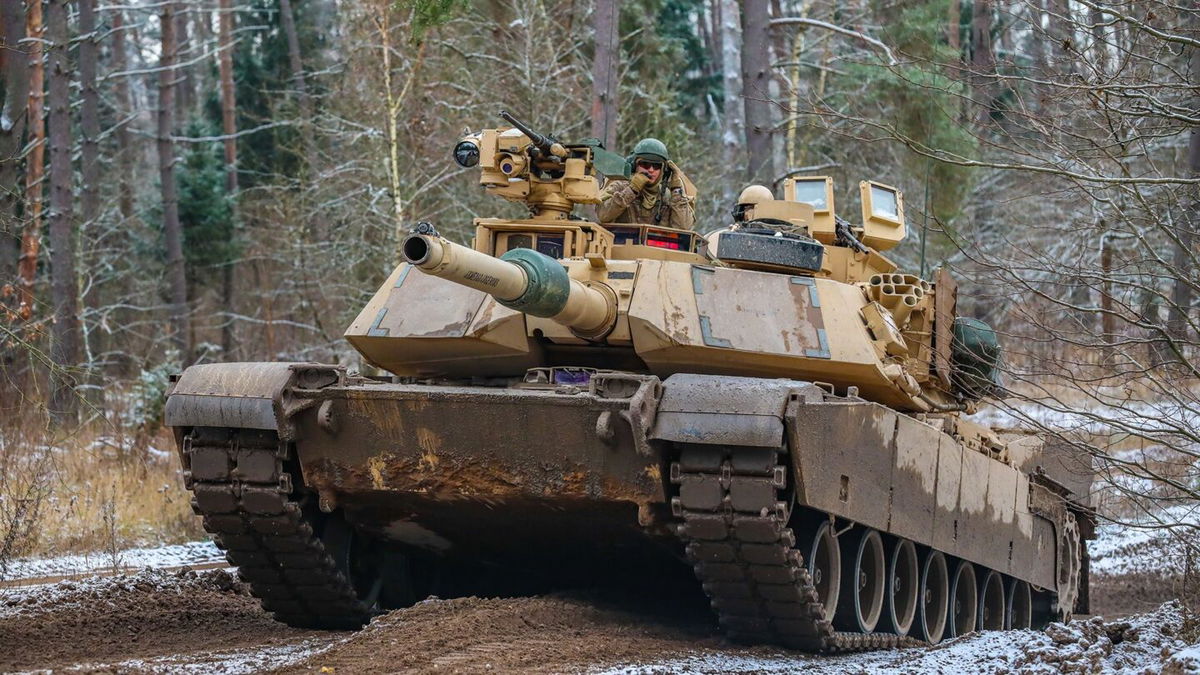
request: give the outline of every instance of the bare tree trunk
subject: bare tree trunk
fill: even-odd
[[[95,0],[78,0],[79,30],[82,39],[79,45],[79,69],[81,96],[80,130],[82,134],[81,165],[81,207],[80,230],[85,231],[98,223],[101,215],[99,145],[100,132],[99,115],[99,97],[96,85],[96,68],[98,57],[98,36],[95,23]],[[94,403],[103,402],[99,395],[102,391],[95,379],[96,372],[91,366],[95,349],[93,332],[87,329],[86,323],[81,323],[81,356],[88,365],[87,381],[89,385],[87,398]],[[97,284],[85,284],[86,291],[82,299],[85,311],[97,305]]]
[[[1172,290],[1172,300],[1168,323],[1168,332],[1176,340],[1188,339],[1194,291],[1192,287],[1194,272],[1191,262],[1194,256],[1197,231],[1200,227],[1200,184],[1194,184],[1186,188],[1190,194],[1183,194],[1181,201],[1187,206],[1179,219],[1180,225],[1177,235],[1179,243],[1173,255],[1173,275],[1175,279]],[[1193,126],[1190,131],[1188,154],[1188,170],[1191,178],[1200,180],[1200,127]],[[1193,103],[1200,103],[1200,48],[1192,46],[1190,57],[1190,81],[1193,86]],[[1193,14],[1191,23],[1194,29],[1200,27],[1200,16]]]
[[[232,54],[233,46],[232,36],[234,19],[232,0],[220,0],[219,29],[219,72],[224,143],[225,185],[227,193],[235,205],[239,188],[237,171],[236,112],[235,88],[233,78]],[[224,267],[222,281],[222,297],[225,308],[229,310],[233,307],[234,266],[230,260]],[[222,352],[229,360],[235,345],[232,319],[226,318],[222,328]]]
[[[1104,28],[1102,24],[1105,19],[1104,13],[1097,7],[1093,7],[1089,9],[1089,22],[1091,25],[1091,35],[1093,42],[1092,47],[1096,60],[1096,66],[1102,74],[1108,72],[1108,62],[1109,52],[1108,45],[1105,39]]]
[[[743,91],[741,72],[742,40],[741,17],[739,3],[734,0],[719,0],[721,60],[724,96],[723,103],[724,117],[722,127],[722,156],[727,167],[743,166],[746,135],[744,105],[741,99]],[[725,181],[723,203],[731,203],[740,188],[732,181]]]
[[[1074,38],[1074,25],[1070,17],[1070,0],[1047,0],[1048,26],[1050,41],[1050,52],[1054,70],[1062,74],[1075,72],[1077,62],[1075,55],[1077,48]]]
[[[177,65],[175,72],[175,120],[176,126],[182,128],[187,122],[192,110],[192,105],[194,88],[192,67],[188,65]],[[175,27],[176,61],[186,61],[191,52],[191,43],[188,27],[189,11],[186,4],[176,7],[176,13],[174,17]]]
[[[115,133],[117,152],[116,164],[118,177],[119,209],[123,220],[129,220],[134,214],[133,172],[134,158],[129,125],[133,122],[125,120],[132,113],[132,104],[129,83],[126,75],[115,79],[114,86],[118,124]],[[113,8],[112,13],[112,64],[115,72],[124,72],[127,67],[124,15],[122,10]]]
[[[961,0],[950,0],[948,7],[946,31],[948,45],[957,55],[961,54],[960,24],[961,20]]]
[[[175,53],[174,17],[177,9],[176,2],[169,0],[163,6],[160,17],[162,38],[158,77],[157,144],[162,199],[163,227],[167,252],[166,274],[170,289],[172,341],[179,350],[181,360],[185,365],[191,361],[192,353],[185,264],[183,254],[182,227],[179,219],[174,170],[173,126],[172,113],[174,103]]]
[[[43,186],[45,147],[45,122],[44,118],[45,72],[43,59],[44,29],[42,18],[42,5],[40,0],[30,0],[26,13],[26,35],[32,39],[29,50],[29,96],[27,114],[27,122],[30,128],[29,137],[29,154],[27,159],[25,201],[27,212],[22,238],[18,272],[21,282],[21,298],[19,314],[24,319],[29,319],[33,312],[33,288],[36,277],[37,259],[40,247],[40,235],[43,204]]]
[[[1113,292],[1113,262],[1112,241],[1108,236],[1102,235],[1101,242],[1101,291],[1100,295],[1101,313],[1101,330],[1103,342],[1107,345],[1116,339],[1116,322]],[[1098,229],[1103,232],[1106,228],[1102,221]]]
[[[1046,54],[1046,46],[1047,34],[1042,25],[1044,0],[1032,0],[1027,8],[1026,16],[1031,28],[1029,43],[1029,52],[1033,67],[1034,76],[1038,78],[1045,78],[1048,74]],[[1039,99],[1043,88],[1035,85],[1034,91],[1039,93]]]
[[[308,170],[313,171],[318,166],[313,131],[311,127],[313,112],[310,98],[307,91],[299,42],[290,0],[279,0],[281,22],[286,36],[293,86],[296,92],[300,113],[304,127],[301,136],[304,147],[305,163]]]
[[[606,148],[615,151],[618,137],[618,108],[619,92],[618,69],[620,46],[619,21],[619,0],[597,0],[593,12],[593,30],[595,37],[595,53],[593,65],[593,89],[591,135],[602,140]]]
[[[82,227],[97,220],[100,214],[99,181],[99,98],[96,86],[96,64],[98,55],[94,5],[95,0],[77,0],[79,15],[79,29],[82,39],[79,45],[79,70],[81,89],[81,109],[80,126],[82,135],[81,166],[81,191]]]
[[[974,102],[977,107],[976,118],[976,125],[982,129],[988,124],[992,107],[993,75],[995,67],[991,36],[992,18],[992,0],[975,0],[972,25],[972,86]]]
[[[60,422],[74,418],[78,407],[72,384],[73,377],[62,369],[76,368],[80,361],[80,334],[74,215],[73,210],[73,181],[70,91],[70,80],[73,70],[69,61],[69,35],[67,21],[67,0],[48,0],[46,25],[49,42],[48,130],[50,142],[50,210],[47,217],[50,239],[54,318],[50,351],[51,359],[57,368],[53,374],[50,411]]]
[[[25,21],[20,2],[2,2],[0,8],[0,74],[3,79],[4,95],[0,108],[0,306],[12,302],[17,276],[17,263],[20,253],[21,230],[18,209],[22,192],[20,165],[23,148],[29,90],[29,63],[24,53],[30,47],[20,43],[25,35]]]
[[[771,186],[776,175],[773,153],[773,134],[769,85],[772,75],[770,66],[769,5],[768,0],[746,0],[743,4],[743,43],[741,59],[748,158],[747,180]]]

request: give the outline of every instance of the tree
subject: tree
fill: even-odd
[[[768,84],[772,76],[770,64],[769,6],[767,0],[746,0],[743,4],[743,27],[744,35],[741,62],[748,158],[746,178],[749,182],[772,185],[776,177],[773,143],[774,126],[771,113],[772,104]]]
[[[991,114],[995,61],[992,43],[992,0],[974,0],[971,30],[971,37],[973,88],[973,95],[976,108],[976,123],[981,127],[986,125]]]
[[[597,0],[593,13],[594,50],[593,69],[592,123],[591,134],[602,141],[607,149],[615,150],[617,142],[619,89],[618,68],[620,50],[619,19],[620,0]]]
[[[171,308],[171,338],[186,364],[192,357],[191,330],[181,223],[179,217],[174,164],[173,117],[176,44],[174,32],[177,3],[169,0],[163,4],[160,16],[161,46],[158,75],[157,143],[162,210],[162,225],[166,246],[166,268]]]
[[[3,98],[0,102],[0,119],[7,122],[0,125],[0,308],[13,301],[17,274],[16,266],[20,253],[20,210],[22,190],[20,167],[23,149],[29,89],[29,63],[25,53],[27,46],[22,43],[25,33],[25,22],[20,2],[0,3],[0,76],[3,82]]]
[[[311,171],[317,166],[317,159],[313,133],[309,127],[312,123],[312,106],[304,75],[304,68],[301,56],[300,44],[290,0],[280,0],[280,18],[287,42],[288,60],[292,78],[292,85],[295,91],[299,105],[301,121],[305,126],[301,134],[301,138],[304,149],[305,169]]]
[[[80,122],[81,140],[81,226],[82,230],[95,229],[101,219],[100,178],[100,147],[99,95],[96,84],[99,36],[96,29],[94,0],[78,0],[80,40],[79,47],[79,72],[81,96]],[[90,331],[84,330],[81,337],[82,355],[91,367],[93,346]],[[83,298],[84,306],[94,305],[96,287],[91,285],[89,294]]]
[[[74,169],[71,156],[72,140],[70,98],[70,81],[73,73],[68,54],[70,36],[67,23],[67,0],[48,0],[46,19],[47,35],[49,41],[48,124],[50,143],[50,209],[48,220],[51,250],[52,294],[54,317],[50,355],[55,365],[49,410],[62,422],[74,417],[77,406],[71,376],[67,370],[78,367],[81,353],[78,291],[75,242],[77,233],[73,210]]]
[[[721,139],[722,155],[727,166],[732,167],[742,165],[746,137],[745,106],[741,99],[744,93],[739,60],[743,52],[740,9],[739,3],[731,0],[721,0],[717,5],[720,17],[721,70],[723,74],[723,110],[724,114]],[[737,189],[727,182],[724,197],[725,203],[731,203]]]
[[[233,73],[233,55],[234,43],[232,39],[234,17],[232,0],[220,0],[219,9],[218,46],[219,54],[218,58],[220,89],[221,125],[223,140],[225,191],[231,200],[235,200],[239,189],[237,170],[237,153],[236,92]],[[222,268],[222,299],[225,308],[232,308],[234,300],[235,265],[231,261]],[[234,347],[233,320],[227,318],[223,323],[221,339],[222,351],[228,358]]]
[[[1193,124],[1189,132],[1188,157],[1188,176],[1195,181],[1181,198],[1181,207],[1178,219],[1180,225],[1177,231],[1172,263],[1178,273],[1171,290],[1171,306],[1167,329],[1171,337],[1178,341],[1187,341],[1192,329],[1191,312],[1196,291],[1196,256],[1195,244],[1200,224],[1200,124]],[[1191,100],[1193,110],[1200,110],[1200,40],[1190,45],[1189,71],[1190,83],[1193,88]],[[1200,35],[1200,11],[1194,11],[1191,15],[1192,35]]]
[[[179,217],[184,240],[187,244],[184,250],[187,285],[190,295],[197,296],[201,288],[218,286],[221,270],[231,266],[236,257],[237,243],[234,234],[233,196],[225,191],[226,173],[223,169],[220,148],[214,144],[198,143],[188,146],[176,177],[178,185]],[[197,120],[188,125],[185,133],[190,138],[210,135],[208,128]]]
[[[41,0],[31,0],[26,7],[26,37],[31,38],[28,65],[30,72],[27,117],[29,128],[29,151],[25,176],[25,202],[27,213],[22,235],[18,272],[21,284],[19,315],[27,320],[32,316],[34,300],[33,288],[36,277],[37,262],[40,246],[45,146],[44,103],[45,99],[44,32]]]
[[[130,130],[132,107],[129,83],[126,75],[121,75],[114,81],[115,109],[118,118],[115,132],[118,187],[118,208],[124,222],[133,217],[134,209],[133,175],[134,161]],[[124,10],[115,7],[112,11],[112,66],[117,73],[124,73],[127,67],[126,42],[126,28],[124,20]]]

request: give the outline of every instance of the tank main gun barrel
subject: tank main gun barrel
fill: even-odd
[[[526,124],[507,112],[502,110],[498,115],[503,119],[508,122],[530,139],[531,143],[544,155],[548,157],[552,156],[562,158],[566,158],[568,154],[565,148],[553,138],[539,134]]]
[[[440,236],[430,223],[420,223],[402,243],[402,252],[406,261],[423,272],[490,294],[502,305],[533,316],[551,319],[570,328],[581,337],[594,339],[607,335],[615,324],[617,312],[617,297],[606,285],[581,282],[570,278],[560,262],[531,249],[522,248],[510,250],[498,258],[452,242]]]

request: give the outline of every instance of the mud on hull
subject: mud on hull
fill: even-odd
[[[412,600],[444,569],[481,561],[499,570],[550,556],[558,569],[668,569],[682,561],[694,569],[725,630],[734,638],[825,651],[882,647],[913,638],[931,641],[976,627],[1021,626],[1070,614],[1055,598],[1077,596],[1086,555],[1075,513],[1087,514],[1057,482],[1030,476],[1013,461],[964,446],[941,419],[920,420],[796,381],[694,375],[656,376],[598,372],[585,382],[526,388],[385,383],[346,376],[342,370],[313,364],[229,364],[192,367],[181,376],[167,402],[167,424],[175,429],[197,510],[272,612],[291,624],[343,626],[368,619],[380,607]],[[265,433],[276,441],[269,469],[256,469],[247,448]],[[334,613],[304,597],[338,597]],[[304,549],[301,562],[272,550],[282,546]]]

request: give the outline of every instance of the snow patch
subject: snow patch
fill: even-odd
[[[276,645],[257,648],[219,652],[197,652],[184,655],[173,655],[150,659],[134,659],[112,664],[93,663],[76,665],[67,671],[79,671],[112,670],[118,672],[141,672],[183,674],[198,673],[226,675],[243,675],[287,667],[328,650],[332,646],[328,641],[311,638],[294,644]]]
[[[83,554],[41,559],[33,558],[10,561],[0,578],[7,581],[27,579],[35,580],[50,577],[75,576],[99,572],[129,571],[148,568],[164,568],[220,562],[225,560],[223,552],[211,541],[197,541],[180,544],[149,548],[135,548],[123,550],[114,555],[107,553]]]
[[[839,656],[819,656],[778,653],[759,656],[729,655],[714,651],[690,653],[650,663],[625,664],[590,671],[596,675],[639,675],[655,673],[748,673],[777,674],[801,672],[832,675],[838,673],[988,673],[1015,672],[1047,675],[1065,672],[1094,673],[1200,673],[1200,658],[1200,645],[1184,636],[1185,611],[1178,602],[1169,602],[1153,612],[1126,621],[1107,623],[1098,618],[1064,624],[1052,624],[1044,631],[977,632],[928,648],[914,648]]]

